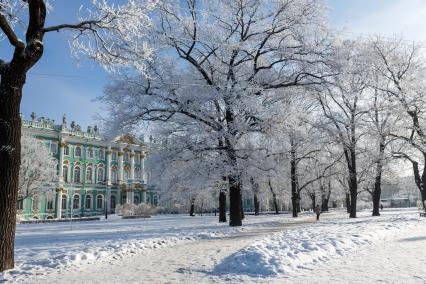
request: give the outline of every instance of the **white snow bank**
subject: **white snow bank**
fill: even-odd
[[[214,275],[234,274],[261,277],[267,277],[290,273],[302,269],[315,269],[314,265],[342,256],[347,256],[354,252],[357,248],[394,237],[398,232],[409,227],[418,225],[423,220],[413,214],[409,215],[400,214],[391,216],[362,218],[347,220],[322,221],[315,224],[284,231],[263,239],[247,247],[224,259],[213,271]]]

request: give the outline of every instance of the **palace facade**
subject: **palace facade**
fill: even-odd
[[[146,187],[146,176],[144,166],[144,161],[148,146],[143,142],[130,135],[125,135],[118,137],[112,141],[107,141],[101,136],[97,127],[88,127],[85,133],[74,121],[68,126],[65,115],[59,125],[52,120],[44,118],[36,118],[33,113],[30,120],[22,120],[23,125],[22,129],[23,134],[29,134],[43,141],[49,148],[53,158],[57,159],[59,178],[55,185],[42,188],[34,195],[18,203],[18,217],[25,220],[32,219],[48,219],[93,216],[105,214],[105,210],[112,213],[118,204],[134,203],[138,204],[142,202],[156,204],[157,200],[155,192]]]

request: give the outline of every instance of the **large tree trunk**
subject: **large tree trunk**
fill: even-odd
[[[226,222],[226,193],[222,190],[221,189],[219,196],[219,222]]]
[[[240,204],[241,208],[240,206],[241,210],[241,218],[243,221],[245,217],[244,210],[243,202],[242,193],[240,199],[241,206]]]
[[[310,196],[312,204],[312,208],[313,212],[315,212],[316,204],[316,198],[315,194],[310,194]]]
[[[328,188],[327,192],[325,192],[322,194],[321,211],[324,212],[328,212],[329,210],[329,201],[331,194],[331,182],[330,180],[328,184]],[[324,190],[325,191],[325,188]]]
[[[16,223],[16,204],[17,200],[21,149],[20,141],[21,137],[21,128],[20,105],[22,94],[22,89],[25,82],[25,75],[20,75],[9,68],[6,72],[5,68],[0,74],[0,178],[1,176],[0,185],[0,272],[5,270],[14,268],[14,247]]]

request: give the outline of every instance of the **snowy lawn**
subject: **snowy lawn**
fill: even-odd
[[[157,216],[150,219],[122,220],[118,218],[94,222],[18,225],[16,249],[16,269],[3,274],[4,279],[24,283],[55,283],[60,276],[63,283],[83,282],[93,278],[93,283],[155,282],[186,283],[224,282],[257,283],[281,283],[289,281],[297,283],[309,283],[314,277],[326,282],[329,278],[339,282],[342,278],[340,271],[352,271],[354,266],[360,270],[358,274],[377,275],[381,272],[384,279],[388,277],[390,283],[399,282],[385,268],[397,271],[401,266],[407,277],[418,276],[421,284],[426,282],[426,272],[415,273],[424,259],[422,251],[426,250],[426,218],[420,218],[415,210],[385,211],[381,217],[370,217],[371,212],[360,212],[358,219],[348,219],[346,213],[341,211],[323,214],[320,222],[314,222],[314,216],[308,213],[294,220],[290,215],[247,216],[242,228],[229,228],[227,224],[219,224],[214,216],[193,217],[181,216]],[[393,267],[381,262],[392,259]],[[355,276],[345,282],[357,282]],[[372,265],[367,259],[378,259]],[[405,260],[395,263],[394,258]],[[405,249],[412,251],[404,256]],[[358,259],[354,265],[351,259]]]
[[[234,253],[227,257],[213,269],[212,275],[224,278],[250,282],[257,278],[262,278],[272,280],[285,276],[290,279],[303,271],[309,270],[314,272],[321,265],[326,265],[329,261],[338,259],[342,257],[347,258],[356,254],[358,250],[371,248],[373,244],[378,244],[392,240],[396,240],[405,234],[416,236],[416,231],[423,233],[426,222],[426,218],[419,216],[416,210],[398,210],[384,212],[381,217],[371,217],[369,212],[360,212],[358,219],[326,219],[309,226],[299,227],[281,232],[264,238]],[[425,241],[419,250],[426,250],[426,244]],[[424,241],[426,236],[413,238]]]
[[[78,266],[102,261],[106,262],[154,249],[175,245],[179,243],[199,239],[222,237],[246,230],[264,227],[279,226],[289,221],[284,215],[275,216],[269,215],[248,218],[243,228],[230,228],[227,223],[218,223],[216,216],[201,216],[191,217],[184,215],[161,215],[146,219],[130,219],[124,220],[113,214],[108,220],[68,223],[24,224],[17,225],[15,257],[16,266],[14,270],[4,273],[3,277],[10,280],[17,279],[35,274],[44,273],[50,269],[65,268],[69,266]],[[304,218],[311,219],[310,215]],[[292,220],[293,223],[301,220]]]

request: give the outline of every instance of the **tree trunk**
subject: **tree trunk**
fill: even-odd
[[[229,186],[230,208],[230,221],[229,225],[232,226],[242,226],[242,217],[241,210],[242,212],[241,203],[242,203],[241,196],[241,184],[238,176],[233,175],[229,175],[228,178],[229,182]]]
[[[0,73],[0,175],[1,179],[0,184],[0,272],[6,270],[14,268],[14,247],[16,224],[16,206],[18,189],[21,147],[20,143],[21,133],[20,105],[22,94],[22,89],[25,82],[25,75],[16,75],[17,72],[9,71]]]
[[[312,208],[313,212],[315,212],[316,204],[316,198],[315,194],[310,194],[310,196],[312,204]]]
[[[242,193],[240,198],[241,208],[241,218],[243,221],[245,217],[244,210],[243,202]]]
[[[346,205],[347,213],[350,213],[350,193],[346,193],[345,195]]]
[[[195,216],[195,200],[191,199],[190,210],[190,216],[193,216],[191,217]]]
[[[380,142],[379,149],[379,160],[377,161],[376,168],[376,174],[374,186],[373,196],[373,211],[372,216],[380,216],[380,207],[381,187],[381,180],[383,168],[383,159],[385,148],[385,144],[382,142]]]
[[[329,201],[331,194],[331,181],[329,180],[328,186],[328,190],[322,194],[321,211],[324,212],[328,212],[329,210]]]
[[[273,197],[273,201],[275,213],[276,214],[278,215],[279,213],[279,209],[277,200],[275,191],[274,191],[272,186],[271,183],[270,179],[269,178],[268,183],[269,187]]]
[[[297,188],[297,184],[296,165],[296,159],[295,155],[296,155],[295,151],[291,151],[291,159],[290,164],[291,172],[290,170],[291,176],[291,189],[292,197],[291,195],[292,205],[292,211],[293,217],[298,217],[298,213],[300,212],[300,199]]]
[[[219,222],[226,222],[226,193],[222,190],[221,189],[219,196]]]
[[[259,211],[260,203],[258,199],[257,193],[254,193],[254,213],[255,215],[259,215]]]

